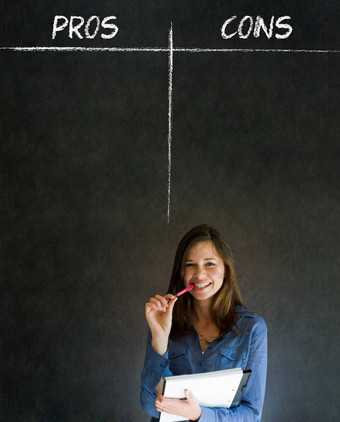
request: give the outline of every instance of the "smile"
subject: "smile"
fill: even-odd
[[[195,287],[194,290],[201,290],[205,288],[210,285],[211,285],[211,282],[206,282],[204,283],[195,283]]]

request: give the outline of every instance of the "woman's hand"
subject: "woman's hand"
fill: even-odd
[[[177,299],[174,295],[169,294],[164,296],[157,295],[151,299],[145,306],[145,313],[148,324],[151,331],[152,337],[152,346],[158,353],[162,355],[166,353],[167,349],[168,342],[168,338],[170,333],[172,322],[172,313],[174,304]],[[170,300],[168,303],[168,298]]]
[[[160,393],[155,401],[155,404],[157,411],[181,416],[192,421],[198,421],[201,415],[201,409],[197,401],[189,390],[186,389],[185,392],[186,399],[180,399],[166,398]]]

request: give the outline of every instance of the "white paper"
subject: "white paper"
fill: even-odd
[[[165,378],[166,382],[164,396],[170,398],[185,398],[184,390],[189,389],[200,405],[206,407],[222,407],[229,408],[232,403],[243,375],[243,371],[240,367],[226,370],[196,374],[175,376]],[[188,420],[182,416],[169,414],[161,412],[160,422],[171,422]]]

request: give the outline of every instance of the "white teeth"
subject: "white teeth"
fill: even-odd
[[[205,287],[209,285],[211,283],[209,282],[205,283],[195,283],[195,287],[199,288],[200,289]]]

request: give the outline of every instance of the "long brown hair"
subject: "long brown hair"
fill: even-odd
[[[206,224],[202,224],[193,228],[183,236],[179,244],[175,256],[173,269],[169,286],[168,293],[174,294],[179,291],[185,288],[184,281],[184,265],[189,249],[198,242],[207,241],[211,241],[216,252],[224,262],[225,270],[225,275],[223,284],[219,291],[214,295],[210,311],[214,322],[220,330],[220,334],[224,334],[232,330],[237,321],[237,318],[235,310],[237,305],[244,306],[242,298],[236,277],[232,253],[229,247],[223,240],[219,232],[212,227]],[[193,308],[193,302],[191,294],[185,294],[178,299],[173,311],[173,317],[171,333],[171,337],[180,337],[193,331],[192,319],[194,311]]]

